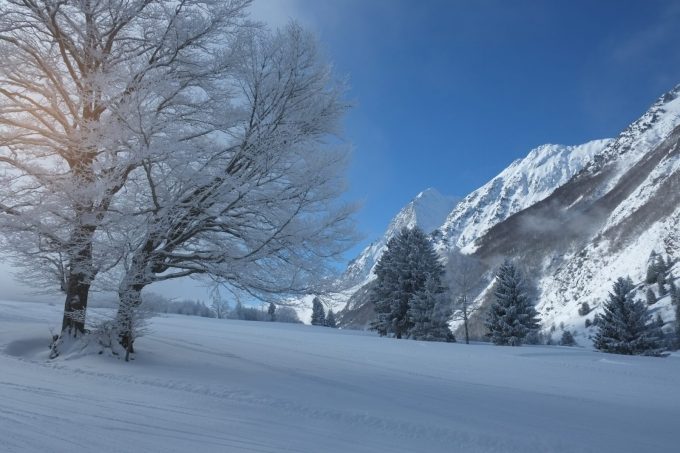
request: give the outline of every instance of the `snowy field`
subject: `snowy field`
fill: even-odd
[[[73,355],[48,362],[49,328],[59,326],[60,306],[0,301],[0,452],[19,452],[361,452],[677,452],[680,415],[680,355],[663,359],[607,355],[577,348],[527,347],[517,348],[389,340],[361,333],[319,327],[170,316],[153,319],[151,334],[139,340],[136,360],[128,363],[103,355]]]

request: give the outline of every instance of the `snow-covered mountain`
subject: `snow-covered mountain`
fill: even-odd
[[[351,261],[343,277],[343,282],[345,287],[366,283],[370,279],[375,265],[386,248],[388,242],[403,228],[412,228],[417,226],[428,234],[441,227],[443,222],[460,199],[443,195],[433,188],[428,188],[419,194],[412,200],[393,218],[383,236],[369,245],[360,253],[358,257]]]
[[[525,158],[517,160],[490,181],[464,198],[448,216],[442,228],[443,235],[442,242],[447,247],[457,247],[470,252],[474,250],[473,241],[482,236],[492,227],[518,212],[544,199],[586,166],[599,153],[610,143],[610,139],[592,141],[579,146],[570,146],[547,144],[532,150]]]
[[[649,254],[653,250],[674,260],[676,278],[680,269],[677,262],[680,257],[680,116],[680,85],[656,101],[647,113],[621,133],[619,137],[606,146],[581,173],[558,189],[549,197],[499,224],[477,240],[476,255],[487,260],[520,250],[521,260],[535,276],[539,308],[546,328],[562,325],[579,333],[582,341],[587,342],[588,331],[584,326],[585,319],[577,313],[579,304],[586,302],[598,312],[616,277],[629,275],[637,284],[643,281]],[[653,306],[653,312],[670,321],[673,314],[667,297]]]
[[[383,236],[363,250],[361,254],[350,263],[340,285],[345,291],[330,297],[336,307],[344,306],[342,313],[343,325],[362,328],[373,315],[371,308],[365,306],[366,285],[374,279],[373,268],[386,248],[386,244],[401,228],[418,226],[428,233],[433,233],[436,246],[443,258],[452,247],[471,249],[473,241],[498,223],[515,213],[548,196],[591,161],[611,140],[606,139],[593,141],[577,146],[570,146],[547,144],[531,150],[525,158],[517,160],[490,181],[458,202],[454,198],[442,196],[434,189],[427,189],[408,204],[394,217]]]
[[[584,320],[577,312],[581,301],[597,308],[617,276],[630,275],[637,283],[643,279],[648,254],[653,250],[680,260],[680,144],[680,85],[657,100],[647,112],[614,139],[598,140],[577,146],[545,145],[532,150],[525,158],[514,162],[496,177],[467,196],[454,207],[433,235],[442,258],[455,247],[477,257],[491,269],[504,257],[518,257],[531,276],[537,292],[538,306],[546,330],[557,324],[578,332],[582,341],[587,341]],[[371,319],[372,311],[366,305],[367,286],[360,284],[370,282],[370,271],[382,252],[388,239],[375,242],[382,247],[368,248],[350,266],[346,275],[357,276],[352,290],[336,301],[350,297],[342,314],[344,325],[359,327]],[[655,311],[668,319],[672,314],[663,300],[654,306]],[[481,305],[488,302],[483,290],[477,301]]]

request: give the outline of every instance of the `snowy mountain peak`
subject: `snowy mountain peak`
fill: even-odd
[[[577,146],[550,144],[542,145],[530,151],[525,158],[517,160],[490,181],[464,198],[449,215],[442,229],[444,246],[467,247],[467,251],[471,251],[475,239],[484,235],[490,228],[529,206],[544,199],[580,171],[613,140],[603,139],[591,141]]]
[[[459,198],[443,195],[434,188],[429,188],[421,192],[404,207],[392,220],[383,236],[365,248],[359,256],[350,263],[344,277],[344,286],[351,286],[370,278],[373,268],[386,248],[387,244],[401,229],[419,227],[428,234],[441,227],[444,221],[459,200]]]

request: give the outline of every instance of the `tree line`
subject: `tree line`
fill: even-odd
[[[376,279],[369,293],[369,299],[375,308],[376,318],[369,327],[381,336],[434,341],[456,341],[448,325],[453,320],[461,320],[465,341],[469,343],[468,323],[472,314],[481,307],[470,298],[483,280],[483,267],[471,257],[455,254],[450,256],[448,275],[427,235],[417,227],[412,229],[405,228],[389,241],[386,250],[375,267]],[[657,297],[650,298],[648,289],[647,304],[636,297],[637,288],[629,277],[617,278],[607,300],[603,301],[601,313],[590,323],[586,319],[586,328],[593,326],[597,329],[592,340],[595,348],[605,352],[642,355],[663,355],[668,348],[680,348],[680,295],[671,271],[674,262],[653,253],[649,261],[646,282],[658,286],[659,297],[669,296],[675,308],[675,320],[670,342],[663,330],[664,323],[659,315],[653,318],[648,306],[656,303]],[[496,345],[518,346],[527,342],[538,343],[542,335],[539,316],[523,273],[514,261],[507,259],[496,269],[491,290],[493,300],[487,311],[484,323],[488,339]],[[573,333],[564,329],[559,344],[567,346],[577,345]],[[592,310],[586,302],[579,307],[579,314],[584,317]]]

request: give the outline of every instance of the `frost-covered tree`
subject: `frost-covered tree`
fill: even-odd
[[[212,299],[210,307],[214,314],[217,319],[222,319],[226,318],[229,311],[229,306],[228,302],[218,297]]]
[[[108,233],[120,229],[109,215],[119,196],[123,195],[129,176],[148,164],[175,152],[179,144],[201,139],[214,130],[214,118],[230,119],[233,108],[232,97],[219,78],[232,74],[232,55],[241,32],[251,28],[242,15],[249,0],[94,0],[90,1],[8,0],[0,2],[0,182],[4,190],[0,200],[0,220],[6,248],[12,252],[15,265],[26,268],[28,278],[40,284],[49,283],[66,293],[62,332],[77,335],[83,332],[90,288],[98,275],[120,262],[124,248],[110,245]]]
[[[268,312],[269,320],[273,322],[276,321],[276,305],[272,302],[270,302],[268,308]]]
[[[635,355],[659,355],[661,351],[660,340],[662,336],[658,326],[653,322],[645,304],[640,300],[635,300],[633,295],[634,285],[630,278],[620,278],[613,284],[613,290],[609,295],[609,299],[604,304],[604,311],[598,318],[597,331],[594,340],[594,346],[601,351],[620,354]]]
[[[654,291],[650,288],[648,288],[646,292],[646,301],[648,305],[652,305],[656,303],[657,301],[656,295],[655,295]]]
[[[428,279],[432,279],[431,288],[440,288],[444,269],[437,256],[432,245],[423,231],[416,227],[412,229],[404,228],[389,241],[386,249],[376,266],[375,271],[377,278],[369,293],[369,297],[375,308],[377,319],[373,322],[371,327],[381,335],[393,335],[397,338],[408,337],[415,324],[409,314],[410,303],[419,292],[423,290]]]
[[[325,320],[325,326],[332,328],[336,328],[337,326],[335,315],[332,309],[329,309]]]
[[[294,24],[276,32],[254,31],[241,39],[234,71],[235,82],[227,86],[236,93],[242,113],[234,127],[229,126],[216,137],[204,137],[201,143],[183,144],[171,157],[149,163],[131,177],[130,191],[139,190],[132,203],[118,207],[132,221],[123,240],[128,251],[123,260],[125,270],[118,287],[121,307],[139,304],[141,289],[155,282],[187,276],[206,276],[234,293],[244,293],[264,299],[277,299],[321,290],[322,279],[333,272],[332,259],[337,258],[353,243],[354,234],[351,215],[355,208],[338,201],[343,192],[347,147],[330,144],[348,105],[342,100],[343,90],[333,78],[330,68],[318,53],[315,38]]]
[[[463,325],[466,344],[469,344],[469,321],[470,317],[479,307],[473,305],[472,295],[474,289],[478,287],[482,280],[484,272],[484,268],[478,260],[468,255],[464,254],[457,250],[450,254],[446,266],[447,280],[449,284],[449,291],[454,300],[453,309],[453,320],[463,320]]]
[[[423,287],[415,293],[409,301],[408,316],[412,326],[409,332],[409,338],[426,341],[445,341],[450,342],[455,340],[448,324],[452,314],[451,305],[445,296],[444,289],[439,279],[434,276],[427,276]]]
[[[325,311],[322,303],[318,297],[313,298],[312,311],[311,325],[324,326],[326,318]]]
[[[495,289],[494,291],[495,301],[491,307],[485,324],[488,329],[491,340],[495,345],[503,345],[518,346],[522,344],[526,336],[532,331],[538,329],[539,325],[538,314],[528,296],[525,281],[516,265],[507,259],[500,267],[496,275]]]

